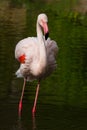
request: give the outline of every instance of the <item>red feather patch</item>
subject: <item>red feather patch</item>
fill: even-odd
[[[21,55],[18,59],[20,63],[25,63],[25,54]]]

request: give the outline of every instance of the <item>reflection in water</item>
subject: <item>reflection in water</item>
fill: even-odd
[[[18,127],[17,126],[16,130],[24,130],[24,127],[23,129],[21,118],[19,118],[18,123],[17,121]]]
[[[35,115],[36,114],[32,113],[32,121],[33,125],[32,130],[35,130],[36,128],[36,122]]]
[[[12,130],[25,130],[25,129],[22,124],[21,118],[20,118],[16,121],[18,122],[14,125]]]
[[[26,129],[23,125],[22,117],[20,115],[16,123],[13,127],[12,130],[26,130]],[[36,119],[35,114],[32,114],[32,119],[31,117],[32,123],[32,129],[30,130],[36,130]],[[29,118],[30,118],[30,117],[29,116]]]

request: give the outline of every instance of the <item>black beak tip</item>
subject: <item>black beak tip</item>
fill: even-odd
[[[45,35],[45,40],[47,40],[49,36],[49,32],[48,31]]]

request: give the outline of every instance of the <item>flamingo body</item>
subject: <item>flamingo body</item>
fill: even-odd
[[[20,67],[16,73],[17,76],[20,77],[27,77],[27,80],[35,80],[35,79],[47,77],[50,73],[51,75],[51,73],[54,69],[55,71],[56,65],[57,67],[55,57],[57,53],[58,49],[56,42],[52,40],[49,37],[46,42],[45,40],[45,44],[47,52],[47,64],[45,68],[44,69],[43,71],[42,67],[41,65],[39,69],[38,67],[39,57],[39,48],[38,39],[33,37],[32,38],[30,37],[27,38],[22,40],[16,45],[15,54],[15,56],[20,63],[21,63],[20,66]]]

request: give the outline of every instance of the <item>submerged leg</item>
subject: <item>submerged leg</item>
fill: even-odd
[[[25,77],[24,80],[22,91],[19,103],[19,115],[21,115],[22,107],[22,103],[24,92],[26,81]]]
[[[40,83],[41,82],[38,82],[36,90],[36,93],[34,103],[32,111],[32,113],[35,113],[37,100],[39,91]]]

